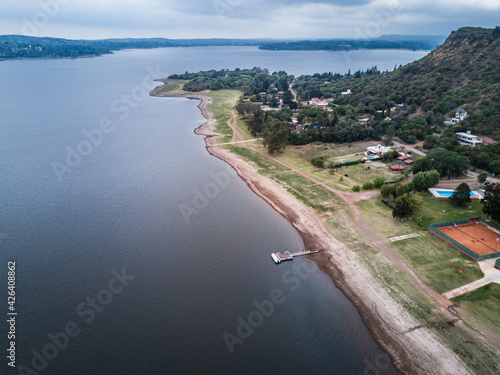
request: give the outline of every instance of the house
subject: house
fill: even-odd
[[[478,144],[482,144],[482,140],[477,137],[478,136],[472,135],[470,131],[465,132],[467,133],[461,132],[456,133],[458,137],[458,142],[463,145],[467,145],[473,147],[474,147]]]
[[[387,121],[391,121],[393,120],[389,117],[387,117],[383,120]]]
[[[404,166],[403,165],[395,164],[388,167],[388,169],[389,171],[394,172],[402,172],[404,170]]]
[[[361,118],[357,120],[357,121],[361,123],[365,123],[369,122],[370,118],[366,117],[367,118]]]
[[[449,121],[448,121],[443,124],[450,125],[455,124],[459,122],[464,120],[468,115],[466,111],[462,110],[457,110],[454,118],[453,118]]]
[[[348,95],[352,93],[350,89],[346,89],[348,90],[346,91],[341,92],[341,95],[346,96],[344,95]]]
[[[389,147],[383,146],[379,144],[380,145],[367,147],[367,150],[365,154],[368,156],[380,156],[386,153],[391,150],[391,147]]]
[[[327,107],[329,103],[328,100],[321,100],[318,98],[313,98],[309,101],[309,105],[313,106],[314,107],[325,108]]]

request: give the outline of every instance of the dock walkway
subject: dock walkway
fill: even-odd
[[[275,264],[279,264],[284,261],[294,260],[292,259],[295,257],[302,256],[319,252],[319,250],[303,250],[305,251],[291,253],[287,251],[280,253],[272,253],[271,256]]]

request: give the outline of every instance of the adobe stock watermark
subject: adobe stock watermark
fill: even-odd
[[[218,172],[209,172],[209,182],[206,183],[202,189],[193,188],[193,197],[191,203],[187,204],[180,204],[178,208],[184,220],[187,224],[191,224],[191,218],[193,215],[197,215],[203,210],[209,206],[211,200],[213,200],[218,197],[222,190],[226,188],[231,181],[230,167],[227,165],[227,171],[223,170]]]
[[[222,338],[229,352],[233,354],[237,345],[241,345],[252,336],[255,331],[264,324],[265,320],[270,318],[277,309],[277,307],[287,301],[287,297],[282,289],[276,288],[269,293],[269,298],[261,301],[255,300],[252,303],[255,309],[243,317],[239,315],[236,319],[236,327],[230,332],[227,331],[222,334]],[[301,285],[303,281],[308,279],[311,273],[317,270],[316,266],[311,262],[307,261],[293,264],[292,269],[284,272],[281,278],[282,282],[286,285],[290,291],[296,291]]]
[[[60,332],[56,333],[49,332],[47,336],[47,341],[42,347],[31,349],[32,358],[29,367],[21,364],[16,367],[20,375],[39,375],[39,372],[43,371],[49,366],[49,362],[55,360],[64,349],[66,349],[73,340],[80,335],[84,327],[94,321],[98,314],[102,312],[113,300],[114,296],[122,293],[126,286],[128,286],[130,281],[134,280],[137,276],[127,275],[125,267],[119,272],[115,270],[110,271],[113,276],[108,283],[106,288],[102,289],[76,306],[75,312],[80,321],[70,321],[66,323]]]
[[[369,12],[371,20],[365,23],[363,27],[356,26],[354,29],[354,39],[371,39],[376,38],[382,35],[384,29],[386,29],[392,22],[394,17],[402,12],[403,8],[402,2],[399,0],[393,0],[387,3],[385,9],[373,10]],[[343,52],[346,61],[351,62],[351,57],[354,52],[360,53],[360,51],[348,50]]]
[[[116,130],[116,121],[126,119],[133,109],[137,108],[139,104],[149,97],[150,87],[151,81],[159,77],[169,75],[162,72],[158,64],[154,70],[150,67],[145,68],[147,72],[143,79],[141,84],[131,89],[129,93],[123,94],[112,102],[110,106],[111,112],[115,114],[116,118],[112,119],[107,117],[102,118],[97,126],[90,130],[84,129],[82,132],[82,140],[73,146],[68,145],[65,149],[66,155],[62,161],[54,161],[51,165],[54,172],[60,182],[64,181],[64,178],[81,164],[85,157],[88,157],[95,149],[101,145],[106,135],[110,134]]]
[[[31,19],[26,18],[22,18],[23,25],[22,28],[22,35],[28,35],[37,36],[40,30],[46,27],[49,23],[50,19],[54,18],[58,15],[61,10],[61,6],[69,4],[72,0],[40,0],[38,3],[40,10],[34,13]]]
[[[241,5],[242,1],[243,0],[213,0],[212,4],[216,12],[222,20],[224,16],[225,15],[233,11],[237,7]]]

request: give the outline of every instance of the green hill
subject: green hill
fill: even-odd
[[[299,81],[296,86],[300,95],[305,98],[312,96],[336,97],[335,104],[367,107],[367,111],[387,110],[397,103],[404,103],[413,113],[418,108],[425,114],[431,115],[435,126],[445,118],[452,118],[456,109],[464,109],[469,113],[469,117],[454,128],[458,131],[469,130],[475,133],[500,139],[500,28],[490,29],[465,27],[453,32],[442,45],[423,58],[393,71],[381,74],[376,69],[368,74],[360,72],[344,76],[338,76],[330,82],[324,82],[329,78],[323,76],[314,84],[311,79]],[[348,88],[354,93],[341,97],[340,93]]]

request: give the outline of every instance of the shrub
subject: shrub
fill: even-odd
[[[359,185],[354,185],[352,188],[353,191],[355,192],[359,192],[361,189]]]
[[[311,163],[315,166],[319,168],[324,168],[324,165],[325,161],[323,157],[314,157],[311,159]]]
[[[363,190],[370,190],[374,188],[374,184],[371,182],[365,182],[363,185]]]
[[[335,174],[335,170],[334,169],[330,169],[329,172],[330,175],[334,175]]]
[[[382,187],[384,185],[385,181],[382,177],[378,177],[374,179],[373,182],[374,187],[378,189]]]

